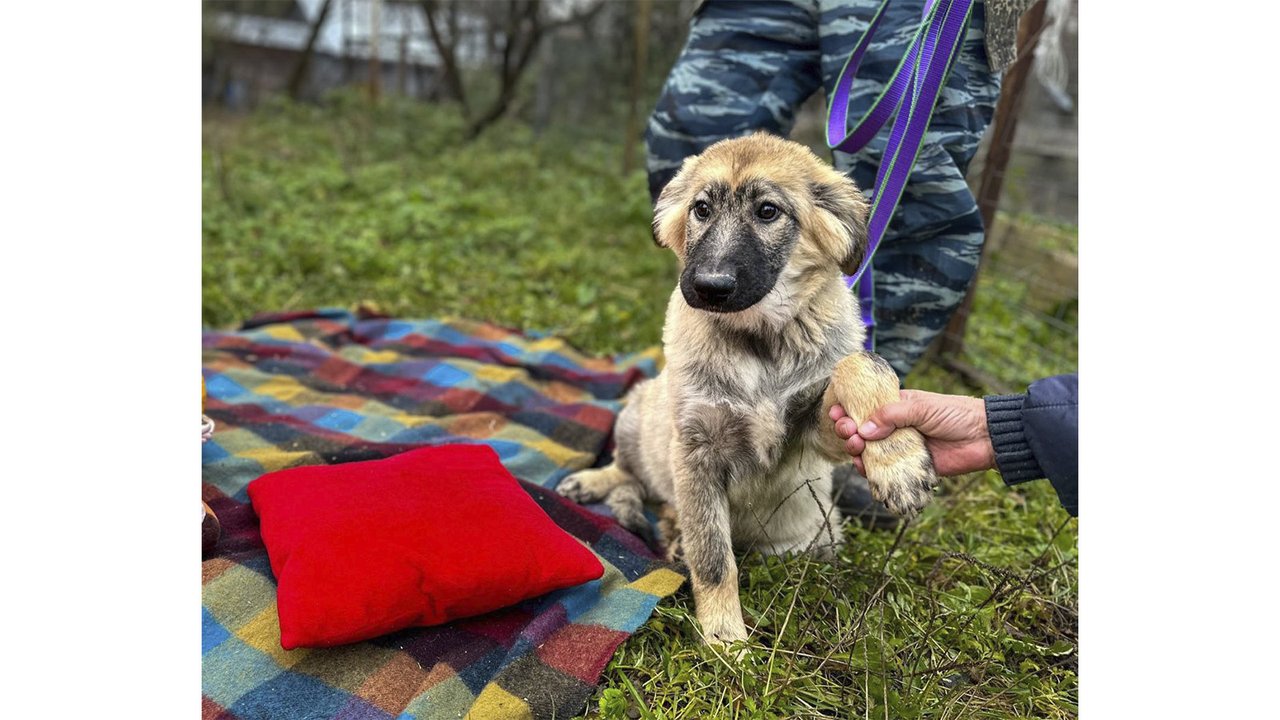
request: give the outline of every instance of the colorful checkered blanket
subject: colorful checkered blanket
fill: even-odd
[[[657,351],[612,359],[590,358],[555,338],[529,336],[485,324],[458,320],[406,321],[325,311],[254,318],[240,332],[204,332],[203,370],[208,390],[207,414],[218,424],[212,439],[203,445],[204,496],[224,526],[215,554],[203,561],[203,717],[284,720],[294,718],[568,718],[582,713],[605,665],[618,645],[648,618],[659,599],[675,591],[684,579],[611,520],[569,503],[550,490],[568,473],[595,464],[605,450],[621,396],[635,382],[656,372]],[[336,463],[384,457],[416,447],[449,443],[485,443],[496,450],[504,464],[554,521],[591,547],[606,568],[603,578],[487,615],[432,628],[415,629],[344,647],[287,651],[281,649],[273,576],[244,487],[261,473],[301,464]]]

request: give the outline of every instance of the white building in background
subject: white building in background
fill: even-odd
[[[441,62],[430,34],[421,0],[331,0],[331,5],[317,35],[302,96],[315,97],[335,87],[356,83],[369,83],[375,72],[383,92],[431,100],[440,90]],[[267,95],[284,91],[326,0],[227,0],[205,3],[204,30],[205,42],[204,99],[239,107],[253,104]],[[501,42],[501,32],[490,32],[484,13],[497,14],[500,28],[506,5],[490,2],[459,2],[453,27],[458,37],[450,37],[450,23],[441,18],[438,27],[446,40],[455,44],[458,63],[464,69],[477,67],[496,54],[495,44]],[[546,0],[542,5],[547,21],[566,17],[599,0]]]
[[[329,11],[319,29],[302,94],[309,98],[343,85],[371,82],[375,57],[381,92],[428,99],[438,92],[441,71],[439,57],[432,42],[421,3],[385,0],[331,0]],[[204,71],[204,99],[238,107],[252,105],[267,95],[285,91],[290,78],[305,49],[309,35],[324,6],[324,0],[245,0],[205,4],[206,61]],[[484,57],[484,27],[480,18],[463,13],[458,17],[460,64],[475,65]]]

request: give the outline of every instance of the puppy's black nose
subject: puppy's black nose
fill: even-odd
[[[693,285],[695,291],[702,300],[710,304],[718,304],[724,302],[733,292],[736,286],[736,279],[731,275],[720,273],[697,273],[694,278]]]

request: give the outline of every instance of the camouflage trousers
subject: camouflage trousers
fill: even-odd
[[[722,139],[764,130],[786,137],[790,133],[798,107],[821,87],[829,96],[842,67],[879,5],[878,0],[764,0],[737,2],[709,0],[700,5],[693,18],[689,38],[667,80],[646,130],[649,188],[654,200],[685,158]],[[932,117],[921,151],[897,210],[874,258],[876,349],[904,377],[943,328],[974,277],[984,237],[982,220],[963,176],[991,119],[999,91],[999,77],[990,71],[984,43],[984,3],[976,2],[961,52]],[[921,20],[923,0],[893,0],[861,66],[853,88],[849,117],[860,118],[894,71]],[[869,194],[887,141],[887,126],[869,147],[855,155],[833,152],[834,166],[847,173]]]

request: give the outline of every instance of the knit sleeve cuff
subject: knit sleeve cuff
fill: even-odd
[[[988,429],[995,453],[997,467],[1007,486],[1046,477],[1031,449],[1024,434],[1022,410],[1026,395],[993,395],[984,398]]]

